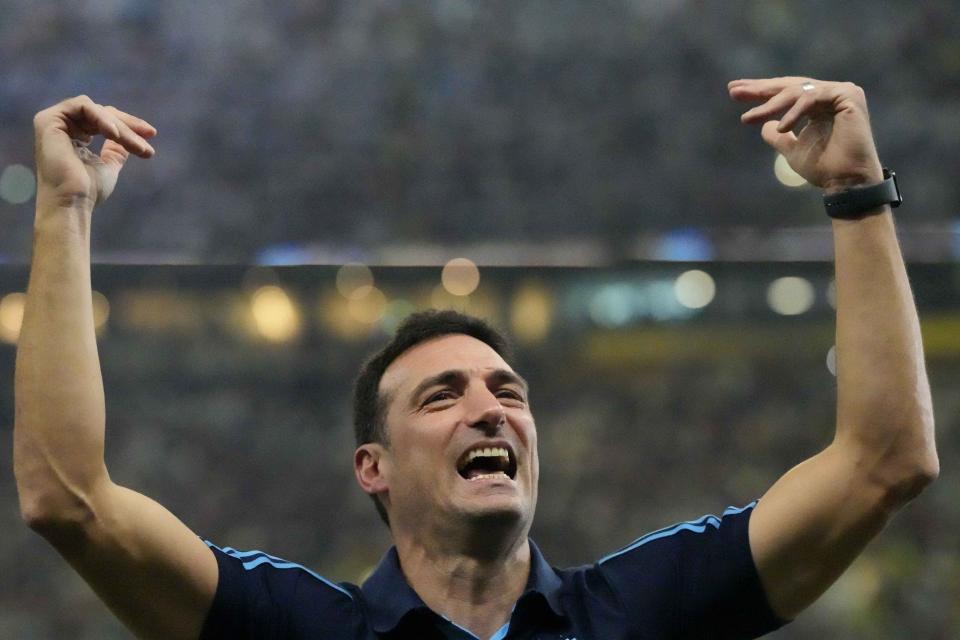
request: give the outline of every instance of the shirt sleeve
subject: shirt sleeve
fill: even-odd
[[[748,533],[749,520],[756,502],[741,508],[729,508],[720,516],[708,515],[696,520],[677,524],[646,535],[600,561],[599,567],[638,632],[649,628],[650,616],[656,617],[659,627],[672,629],[671,637],[702,640],[707,639],[727,640],[757,638],[786,624],[771,611],[751,554]]]
[[[219,577],[215,596],[201,633],[200,640],[284,639],[318,637],[332,637],[331,630],[339,637],[349,637],[349,629],[357,627],[357,611],[354,594],[345,586],[328,581],[305,567],[259,551],[238,551],[229,547],[221,548],[205,540],[218,561]]]

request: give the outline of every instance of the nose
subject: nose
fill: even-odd
[[[468,394],[467,411],[467,423],[473,428],[481,430],[488,436],[498,434],[505,424],[506,417],[504,409],[495,395],[484,384],[473,386]]]

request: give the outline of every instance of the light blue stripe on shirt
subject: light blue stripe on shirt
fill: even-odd
[[[684,530],[702,534],[710,526],[718,529],[722,518],[708,514],[696,520],[681,523],[644,535],[622,549],[611,554],[601,559],[600,564],[636,549],[655,540],[674,535]],[[743,507],[729,507],[725,509],[721,517],[741,513],[756,506],[756,500]]]
[[[221,548],[207,540],[203,541],[210,547],[215,548],[230,556],[240,559],[256,557],[254,559],[241,563],[245,570],[251,570],[262,564],[269,564],[278,569],[300,569],[330,587],[353,599],[353,595],[343,588],[302,565],[281,559],[258,550],[244,551],[238,551],[230,547]]]

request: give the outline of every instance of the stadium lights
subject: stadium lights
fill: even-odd
[[[791,167],[785,157],[781,154],[777,154],[774,164],[774,173],[778,181],[785,186],[793,188],[801,187],[809,183]]]
[[[110,303],[105,295],[97,291],[92,291],[92,297],[93,313],[95,330],[98,335],[102,334],[106,328],[110,313]]]
[[[20,164],[11,164],[5,168],[0,177],[0,198],[11,204],[22,204],[33,198],[36,187],[36,182],[32,169]]]
[[[387,307],[387,298],[381,290],[372,286],[365,286],[360,289],[355,290],[353,295],[347,300],[347,307],[349,315],[358,322],[369,325],[377,322],[383,317]],[[357,295],[356,291],[362,291],[364,295]]]
[[[255,328],[260,335],[271,342],[286,342],[296,337],[300,329],[300,315],[292,300],[281,287],[274,285],[267,285],[260,288],[253,294],[251,302],[251,310]]]
[[[521,342],[530,344],[542,341],[549,332],[552,323],[553,307],[553,299],[548,289],[538,282],[527,282],[521,286],[514,296],[510,312],[510,323],[513,334]]]
[[[770,307],[777,313],[783,315],[799,315],[809,310],[812,306],[815,298],[813,286],[807,279],[799,277],[784,277],[774,280],[767,289],[767,300]]]
[[[708,305],[715,298],[716,288],[714,279],[707,273],[701,270],[689,270],[680,275],[674,282],[674,293],[678,302],[689,309],[699,309]]]
[[[374,280],[372,272],[369,267],[361,263],[347,263],[339,268],[336,275],[336,285],[337,289],[342,296],[348,299],[360,299],[365,297],[371,290],[374,284]]]
[[[24,293],[16,292],[5,295],[0,301],[0,339],[6,342],[12,343],[16,343],[18,339],[22,323],[26,296]]]
[[[467,296],[474,292],[479,285],[480,277],[479,270],[475,263],[466,258],[456,258],[447,262],[443,268],[441,275],[442,286],[448,293],[458,296]]]
[[[834,376],[838,375],[837,374],[836,346],[834,344],[828,351],[826,358],[826,364],[828,371]]]

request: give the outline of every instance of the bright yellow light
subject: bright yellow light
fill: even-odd
[[[684,306],[691,309],[699,309],[705,307],[714,299],[716,291],[715,281],[709,274],[701,270],[689,270],[680,275],[674,283],[674,293],[678,301]]]
[[[782,315],[799,315],[810,309],[813,304],[815,295],[813,286],[808,280],[798,277],[783,277],[772,282],[767,291],[767,300],[771,308],[776,312]]]
[[[110,304],[105,295],[97,291],[93,291],[92,296],[94,322],[95,328],[98,333],[105,329],[110,313]]]
[[[283,289],[274,285],[268,285],[260,288],[252,295],[251,309],[256,329],[266,339],[273,342],[283,342],[293,339],[300,331],[300,315],[293,302]]]
[[[527,343],[534,343],[542,341],[549,332],[552,323],[553,301],[548,290],[538,283],[531,282],[522,286],[514,296],[510,316],[512,333],[519,341]]]
[[[364,298],[370,291],[373,288],[374,280],[371,270],[365,265],[360,263],[348,263],[339,268],[336,277],[336,286],[341,295],[348,299],[355,299]]]
[[[0,301],[0,339],[10,343],[16,343],[18,339],[22,323],[26,296],[22,293],[17,292],[6,295]]]
[[[478,286],[480,279],[479,271],[476,265],[470,260],[466,258],[456,258],[449,261],[443,268],[441,276],[441,281],[444,288],[450,293],[457,296],[466,296],[472,293]]]
[[[799,187],[807,184],[807,181],[791,167],[785,157],[781,154],[777,154],[774,166],[774,173],[779,182],[788,187]]]
[[[379,289],[375,287],[370,287],[365,295],[361,297],[351,297],[347,304],[348,312],[353,319],[364,324],[374,324],[382,318],[387,308],[387,300],[385,294]]]

